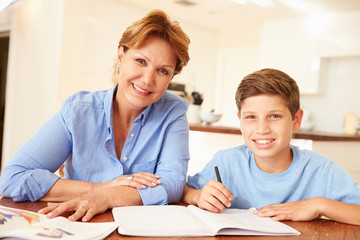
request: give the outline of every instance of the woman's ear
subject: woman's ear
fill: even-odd
[[[121,45],[118,49],[117,60],[117,65],[120,65],[121,61],[122,63],[122,58],[123,58],[125,53],[124,51],[124,47],[122,46]]]
[[[296,113],[293,120],[293,131],[298,131],[300,128],[303,116],[304,113],[302,109],[299,109]]]

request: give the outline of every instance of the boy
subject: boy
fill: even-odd
[[[264,69],[248,75],[241,81],[236,93],[237,114],[240,122],[240,128],[245,141],[244,145],[218,152],[200,173],[188,178],[188,183],[184,190],[183,200],[188,203],[213,212],[225,212],[225,207],[240,208],[246,209],[252,207],[259,209],[253,212],[260,216],[272,217],[277,220],[309,221],[322,215],[336,221],[353,224],[360,225],[360,188],[346,172],[328,158],[307,150],[301,150],[297,147],[290,145],[293,131],[299,130],[304,112],[300,109],[299,90],[295,81],[285,73],[274,69]],[[215,166],[217,166],[221,175],[222,183],[216,181]]]

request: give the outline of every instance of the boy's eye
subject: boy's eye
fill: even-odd
[[[255,119],[255,116],[253,115],[247,115],[243,118],[248,119]]]
[[[276,114],[272,114],[271,116],[270,114],[270,118],[280,118],[280,115]]]

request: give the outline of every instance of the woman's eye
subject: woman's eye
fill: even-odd
[[[137,62],[141,64],[145,64],[145,61],[142,59],[136,59]]]
[[[167,70],[165,69],[159,69],[159,70],[162,74],[167,75],[169,74]]]

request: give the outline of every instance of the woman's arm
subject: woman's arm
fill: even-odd
[[[126,186],[132,188],[143,189],[147,187],[153,187],[161,183],[158,180],[159,177],[153,174],[145,172],[141,172],[131,175],[124,175],[110,181],[102,183],[93,183],[89,182],[72,180],[64,179],[59,179],[50,189],[40,200],[45,201],[51,201],[55,202],[66,201],[82,195],[98,191],[109,188],[115,186]]]
[[[320,216],[324,216],[331,219],[335,221],[356,225],[360,225],[360,205],[350,204],[345,203],[325,198],[319,197],[315,197],[308,199],[299,201],[291,202],[280,204],[273,204],[262,208],[255,211],[254,213],[260,216],[269,217],[273,217],[274,220],[283,220],[304,221],[308,221],[316,218]]]
[[[14,156],[7,166],[3,169],[0,180],[0,190],[3,196],[13,198],[14,201],[35,201],[44,196],[59,178],[54,172],[62,165],[69,155],[72,147],[71,136],[64,123],[61,113],[59,112],[40,128],[34,136],[26,142]]]

